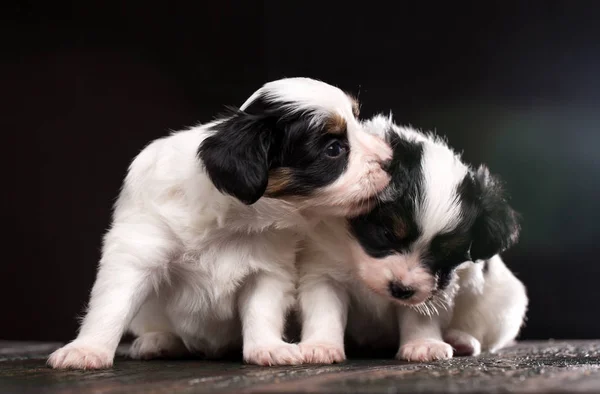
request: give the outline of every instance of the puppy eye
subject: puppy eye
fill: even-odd
[[[339,140],[334,140],[327,146],[325,151],[326,155],[332,158],[336,158],[343,154],[344,153],[346,149]]]

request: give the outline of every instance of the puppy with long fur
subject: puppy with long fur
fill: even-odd
[[[105,237],[98,272],[87,311],[76,339],[51,355],[47,363],[55,368],[92,369],[110,367],[120,338],[127,329],[137,336],[130,351],[133,358],[175,357],[191,352],[213,357],[243,346],[244,361],[261,365],[296,364],[304,360],[297,345],[286,343],[282,338],[286,313],[294,301],[296,274],[294,263],[298,241],[314,219],[323,215],[353,215],[361,212],[372,204],[374,196],[387,186],[390,178],[381,165],[392,157],[390,149],[381,139],[365,132],[357,119],[357,103],[338,88],[307,78],[291,78],[268,83],[251,96],[242,107],[213,122],[179,132],[152,142],[132,162],[115,206],[112,225]]]
[[[499,180],[483,166],[476,170],[471,169],[438,137],[395,125],[389,118],[378,116],[365,123],[367,130],[387,140],[393,148],[393,159],[389,168],[392,179],[376,207],[367,213],[346,221],[342,219],[324,220],[312,232],[299,256],[299,304],[302,323],[302,340],[300,344],[306,362],[319,363],[339,362],[345,358],[344,337],[362,347],[383,348],[400,345],[396,358],[413,361],[428,361],[452,357],[454,346],[459,354],[475,354],[482,350],[495,350],[515,338],[523,322],[527,301],[523,285],[506,267],[498,254],[517,241],[519,230],[517,215],[507,202]]]

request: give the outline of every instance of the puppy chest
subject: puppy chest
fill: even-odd
[[[214,316],[219,316],[225,319],[233,317],[238,291],[251,271],[249,266],[241,258],[224,253],[222,254],[191,251],[182,256],[172,267],[170,272],[171,282],[168,291],[168,306],[171,310],[190,315],[199,314]]]

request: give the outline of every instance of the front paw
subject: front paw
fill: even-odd
[[[290,344],[282,341],[282,342],[270,345],[256,346],[244,346],[244,361],[249,364],[254,364],[264,366],[291,365],[300,365],[303,361],[303,357],[298,345],[294,344]]]
[[[444,336],[444,340],[448,343],[453,347],[455,356],[478,356],[481,352],[481,344],[476,338],[469,334],[459,330],[452,329],[447,331]]]
[[[412,341],[401,346],[396,356],[397,359],[416,362],[424,362],[440,360],[452,358],[453,352],[452,347],[443,341],[432,339],[421,339],[419,340]]]
[[[304,363],[319,364],[329,364],[342,362],[346,360],[344,347],[338,345],[326,343],[300,343],[299,345],[303,358]]]
[[[84,341],[79,341],[75,340],[69,344],[57,350],[51,354],[47,362],[50,367],[57,369],[81,369],[85,370],[109,368],[113,365],[114,352],[99,346],[85,343]]]

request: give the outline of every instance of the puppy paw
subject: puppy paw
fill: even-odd
[[[303,358],[304,363],[319,364],[326,364],[339,363],[345,361],[345,352],[343,346],[325,343],[300,343],[299,345]]]
[[[145,360],[160,358],[176,358],[181,357],[187,354],[187,349],[179,337],[171,333],[165,332],[150,332],[142,335],[133,342],[129,351],[129,357],[134,359]]]
[[[74,341],[52,353],[48,359],[47,364],[51,367],[57,369],[79,369],[88,370],[108,368],[113,366],[114,352],[99,346],[89,345],[82,341]]]
[[[451,345],[454,350],[454,356],[478,356],[481,352],[481,345],[479,341],[474,337],[467,333],[459,330],[450,329],[444,334],[444,339],[447,343]]]
[[[244,346],[244,361],[249,364],[254,364],[264,366],[291,365],[300,365],[303,361],[303,357],[298,345],[283,342],[266,346]]]
[[[427,362],[452,358],[453,350],[449,344],[435,339],[422,339],[409,342],[401,346],[396,356],[397,359],[416,362]]]

